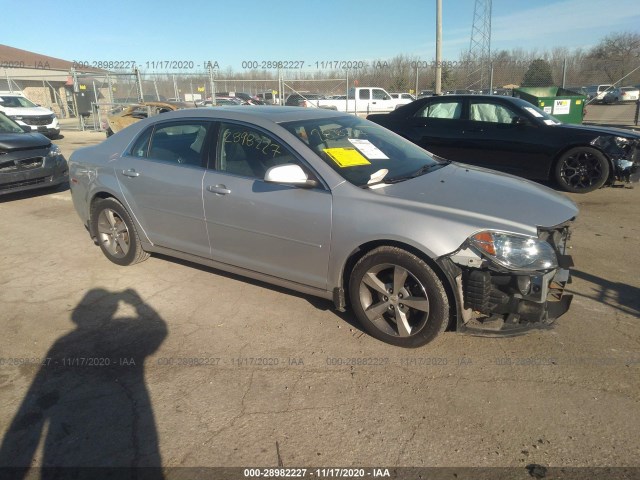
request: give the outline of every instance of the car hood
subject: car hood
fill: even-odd
[[[7,116],[34,116],[53,115],[54,113],[50,110],[44,107],[22,107],[18,108],[8,107],[3,107],[2,110]]]
[[[46,137],[38,133],[16,133],[14,134],[0,134],[0,150],[4,151],[8,151],[20,149],[45,148],[49,146],[52,142]]]
[[[575,131],[581,131],[601,135],[624,136],[622,137],[632,138],[640,140],[640,133],[631,130],[612,127],[606,127],[594,125],[584,125],[562,124],[554,127],[555,128],[561,127],[559,128]]]
[[[474,217],[474,223],[486,224],[486,228],[505,228],[534,234],[536,227],[552,227],[563,223],[575,217],[578,212],[577,206],[567,197],[548,188],[518,177],[464,164],[452,163],[444,167],[410,180],[375,189],[377,193],[415,202],[419,202],[427,209],[446,211],[466,217]]]

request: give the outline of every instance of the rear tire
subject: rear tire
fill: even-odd
[[[97,242],[105,256],[113,263],[123,266],[131,265],[146,260],[150,255],[143,250],[134,224],[130,216],[122,204],[113,198],[97,200],[93,206],[91,215],[92,231],[96,233]]]
[[[387,343],[408,348],[413,348],[425,345],[445,330],[449,322],[449,302],[443,284],[433,270],[420,258],[398,247],[384,246],[375,249],[364,255],[355,265],[349,278],[349,293],[351,306],[356,316],[365,330],[374,337]]]

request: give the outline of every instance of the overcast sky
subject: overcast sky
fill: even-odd
[[[31,0],[22,8],[14,8],[15,20],[5,11],[0,42],[10,46],[72,61],[134,61],[144,69],[146,62],[177,60],[192,62],[197,69],[208,60],[217,62],[222,69],[229,67],[240,70],[243,62],[282,61],[303,61],[307,70],[317,67],[316,62],[341,60],[368,61],[405,54],[429,61],[435,58],[435,0],[278,0],[274,2],[257,0],[220,1],[216,0],[190,0],[186,2],[162,0],[143,2],[112,0],[97,3],[72,1],[57,3],[40,0]],[[609,33],[640,32],[640,3],[636,0],[493,0],[492,31],[492,51],[515,48],[549,50],[556,46],[589,48]],[[443,0],[443,58],[456,61],[469,46],[475,0]]]

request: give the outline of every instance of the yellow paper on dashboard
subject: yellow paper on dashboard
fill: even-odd
[[[354,148],[326,148],[322,150],[339,166],[343,168],[346,167],[366,165],[370,165],[370,163],[359,151]]]

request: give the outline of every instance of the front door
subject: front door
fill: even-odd
[[[217,136],[215,168],[208,169],[204,178],[204,208],[214,260],[318,288],[326,289],[331,233],[332,199],[330,191],[322,188],[301,188],[265,182],[263,178],[267,169],[273,166],[292,163],[303,165],[286,145],[266,132],[245,125],[233,123],[221,123]]]

